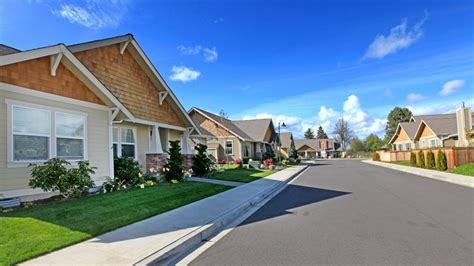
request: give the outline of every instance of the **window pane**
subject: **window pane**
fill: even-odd
[[[48,149],[49,145],[49,137],[26,136],[18,135],[13,135],[13,161],[38,160],[47,160],[49,157],[49,153]]]
[[[60,113],[56,113],[56,135],[64,137],[84,137],[84,128],[85,120],[83,116],[70,114]]]
[[[13,133],[33,134],[44,135],[49,135],[50,133],[51,122],[50,121],[50,113],[44,110],[32,109],[15,106],[14,105],[12,109],[13,113]]]
[[[119,129],[120,128],[114,127],[113,130],[113,142],[118,143]]]
[[[122,144],[122,157],[135,158],[135,145],[132,145]]]
[[[121,128],[121,142],[124,143],[135,143],[134,135],[133,134],[133,130],[131,129],[125,128]]]
[[[83,154],[84,148],[83,144],[83,140],[79,139],[75,139],[57,138],[57,156],[60,157],[67,159],[82,159],[84,158]]]
[[[113,144],[113,158],[115,159],[119,158],[118,155],[118,144]]]

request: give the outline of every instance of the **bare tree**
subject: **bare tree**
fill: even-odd
[[[221,109],[221,111],[219,113],[220,116],[226,118],[228,118],[228,114],[223,110],[225,109]]]
[[[349,145],[354,136],[353,130],[350,128],[348,122],[342,118],[337,121],[333,134],[335,135],[335,137],[336,141],[340,143],[343,150],[345,151],[348,144]]]

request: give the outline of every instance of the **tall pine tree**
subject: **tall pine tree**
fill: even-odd
[[[320,139],[328,139],[328,136],[322,127],[323,126],[319,126],[317,133],[317,138]]]
[[[305,131],[304,136],[304,138],[307,139],[314,139],[315,137],[314,131],[310,128],[309,128]]]

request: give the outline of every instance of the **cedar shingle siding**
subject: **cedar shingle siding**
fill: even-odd
[[[56,76],[50,76],[50,56],[36,59],[21,62],[0,67],[0,81],[6,83],[23,87],[39,91],[58,95],[88,102],[104,105],[104,103],[81,81],[70,71],[63,65],[59,63]]]
[[[162,105],[159,104],[159,93],[150,79],[130,53],[126,50],[123,56],[120,52],[120,44],[116,44],[78,52],[74,54],[118,99],[135,117],[142,119],[183,127],[186,125],[173,109],[169,103],[170,99],[168,95]],[[163,87],[159,91],[166,91]]]

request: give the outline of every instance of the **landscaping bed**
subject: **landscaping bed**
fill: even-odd
[[[7,265],[14,264],[93,237],[138,221],[157,215],[227,190],[231,188],[226,186],[194,182],[181,182],[177,184],[161,184],[142,189],[138,188],[118,191],[111,193],[88,196],[75,199],[53,202],[46,204],[0,213],[0,265]]]
[[[259,179],[265,177],[274,173],[276,171],[267,169],[265,170],[260,170],[241,168],[237,165],[231,165],[227,165],[219,166],[219,168],[223,168],[225,172],[218,172],[210,176],[209,178],[222,180],[229,181],[233,181],[237,182],[248,183]]]

